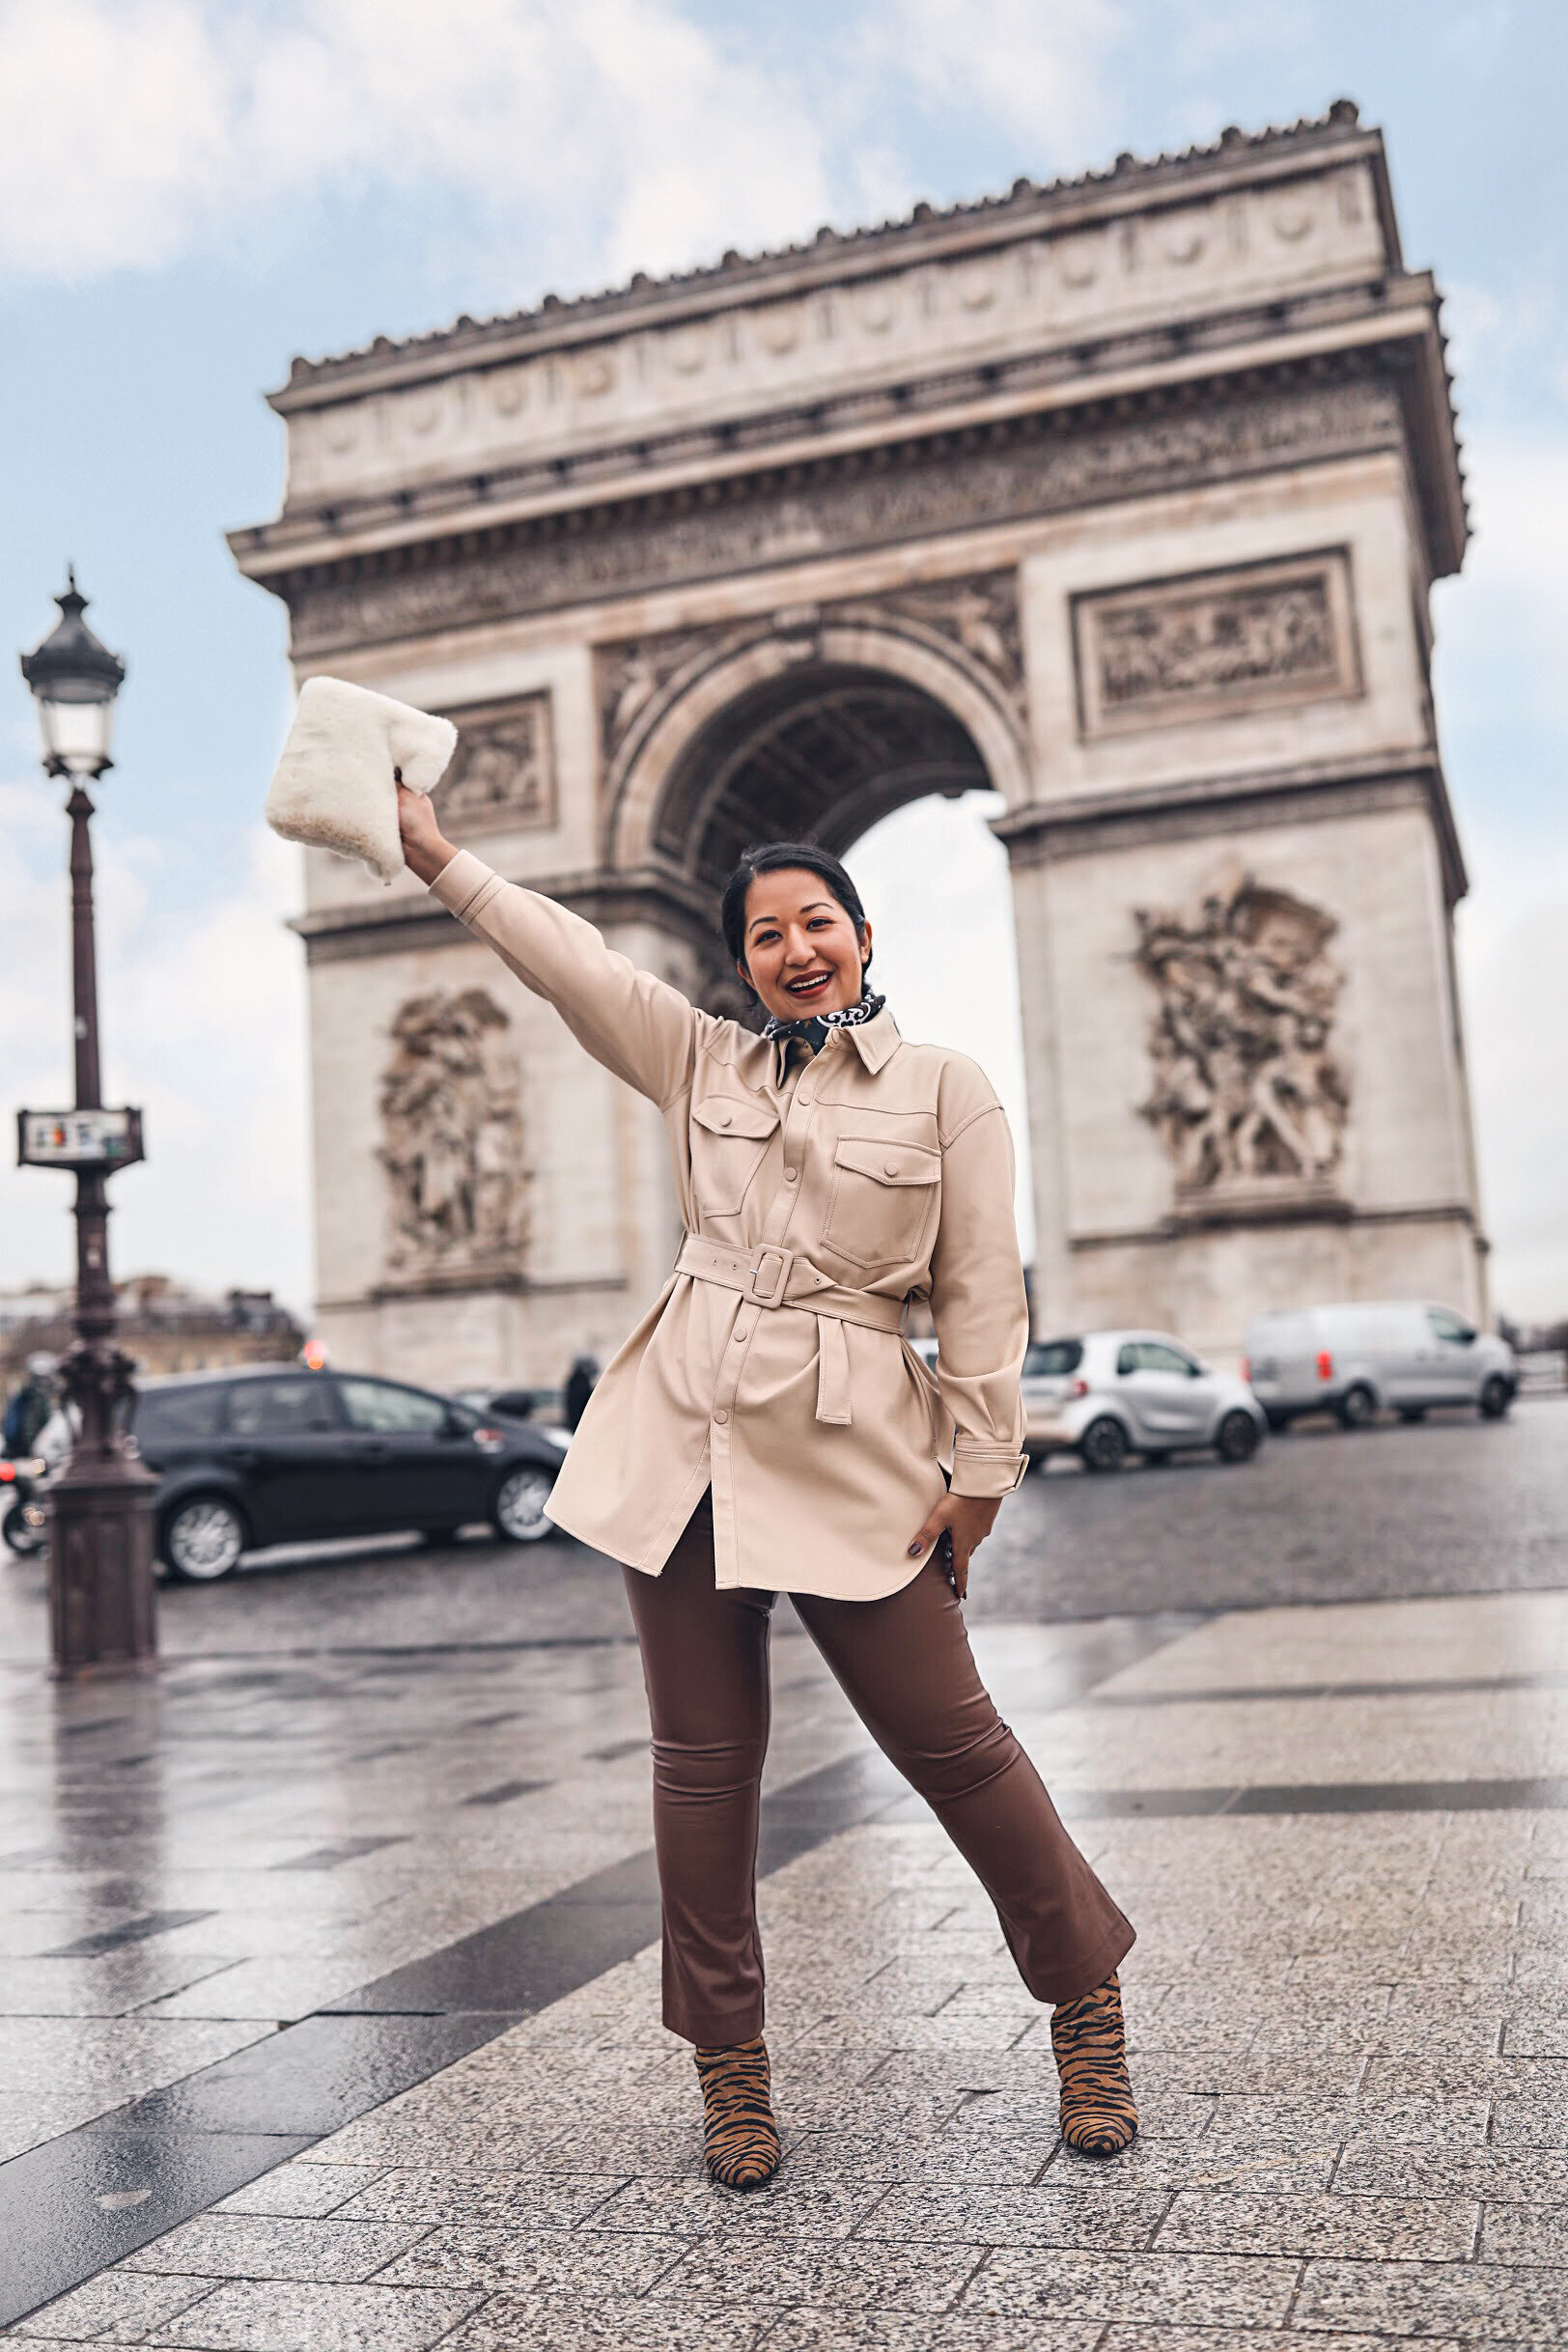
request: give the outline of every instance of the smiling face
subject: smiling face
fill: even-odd
[[[849,913],[821,877],[805,869],[785,868],[755,876],[747,889],[742,978],[749,980],[768,1014],[791,1021],[852,1006],[861,997],[863,966],[872,951],[869,923],[857,931]]]

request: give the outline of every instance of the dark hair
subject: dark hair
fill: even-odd
[[[806,870],[823,881],[849,915],[858,934],[867,921],[858,892],[841,862],[815,843],[776,841],[748,848],[742,854],[722,891],[720,920],[725,946],[732,963],[744,963],[745,909],[750,883],[759,875],[796,868]],[[862,972],[869,972],[871,956],[867,954]]]

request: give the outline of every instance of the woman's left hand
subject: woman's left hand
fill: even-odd
[[[961,1497],[948,1493],[935,1505],[909,1549],[910,1556],[919,1556],[937,1544],[938,1558],[960,1602],[966,1596],[970,1556],[993,1528],[1003,1498]]]

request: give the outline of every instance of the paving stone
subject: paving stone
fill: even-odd
[[[788,2160],[769,2184],[743,2193],[722,2190],[705,2176],[697,2181],[633,2181],[622,2187],[593,2212],[587,2225],[591,2229],[687,2236],[730,2230],[766,2230],[827,2240],[846,2238],[883,2194],[879,2183],[798,2179]]]
[[[935,2134],[892,2133],[814,2133],[803,2136],[788,2156],[786,2169],[793,2180],[839,2179],[874,2183],[907,2180],[937,2183],[973,2181],[1022,2186],[1033,2181],[1060,2148],[1059,2135],[1053,2130],[1008,2134],[998,2130],[969,2133],[953,2126]]]
[[[1477,2255],[1484,2262],[1517,2265],[1568,2265],[1568,2205],[1500,2203],[1486,2210]]]
[[[1437,2264],[1326,2260],[1308,2264],[1292,2321],[1296,2330],[1360,2330],[1385,2336],[1427,2338],[1445,2334],[1489,2344],[1500,2339],[1536,2348],[1568,2341],[1568,2272],[1509,2269],[1495,2263]]]
[[[412,2228],[340,2221],[210,2214],[181,2226],[127,2257],[126,2267],[139,2271],[196,2274],[212,2277],[273,2280],[349,2282],[365,2280],[403,2253],[422,2234],[423,2224]]]
[[[966,2290],[960,2309],[966,2316],[980,2311],[1009,2316],[1036,2313],[1045,2318],[1145,2319],[1155,2310],[1169,2324],[1229,2322],[1246,2329],[1283,2324],[1300,2272],[1299,2263],[1269,2258],[1209,2254],[1094,2254],[1066,2252],[1037,2254],[1002,2250],[991,2255]]]
[[[522,2347],[548,2347],[548,2352],[753,2352],[769,2326],[769,2316],[715,2310],[678,2315],[670,2307],[618,2297],[600,2300],[548,2295],[522,2299],[501,2293],[489,2299],[480,2310],[442,2341],[441,2352],[522,2352]]]
[[[1204,2156],[1221,2162],[1246,2151],[1322,2151],[1351,2142],[1478,2146],[1486,2140],[1490,2109],[1485,2097],[1464,2100],[1390,2100],[1386,2103],[1240,2098],[1218,2100],[1204,2143]]]
[[[855,2230],[855,2240],[922,2240],[940,2245],[1142,2249],[1149,2246],[1168,2200],[1162,2193],[1140,2193],[1129,2188],[1117,2197],[1096,2198],[1054,2187],[897,2185],[886,2192]]]
[[[396,2167],[378,2174],[337,2212],[341,2220],[404,2223],[412,2226],[445,2224],[493,2226],[503,2227],[569,2227],[603,2205],[625,2182],[625,2173],[507,2173],[491,2170],[436,2171]]]
[[[715,2245],[698,2238],[654,2287],[650,2300],[662,2305],[691,2298],[703,2304],[799,2304],[837,2307],[890,2307],[928,2312],[944,2311],[954,2301],[979,2260],[974,2249],[925,2248],[918,2251],[854,2240],[826,2251],[751,2239],[749,2235]]]
[[[480,2299],[471,2293],[391,2289],[378,2284],[314,2284],[256,2282],[228,2283],[171,2324],[169,2343],[205,2352],[418,2352],[444,2339]]]
[[[1110,2326],[1099,2339],[1095,2352],[1386,2352],[1387,2338],[1366,2334],[1298,2334],[1200,2327],[1168,2327],[1135,2324]],[[1469,2352],[1469,2346],[1455,2338],[1420,2338],[1420,2352]],[[1487,2352],[1529,2352],[1524,2345],[1490,2345]]]
[[[100,2340],[135,2341],[213,2291],[211,2279],[188,2277],[152,2277],[111,2269],[32,2314],[17,2332],[24,2335],[70,2341]]]
[[[321,2218],[332,2213],[378,2177],[378,2168],[298,2163],[281,2165],[220,2201],[212,2210],[216,2213],[294,2218]]]
[[[1249,2254],[1362,2256],[1386,2259],[1467,2260],[1473,2250],[1481,2213],[1477,2201],[1459,2198],[1414,2199],[1373,2196],[1219,2194],[1188,2190],[1178,2194],[1154,2241],[1158,2251],[1228,2252],[1245,2245]]]
[[[1094,2160],[1061,2144],[1040,2183],[1084,2197],[1115,2196],[1127,2190],[1240,2190],[1257,2195],[1326,2190],[1333,2176],[1337,2146],[1331,2142],[1316,2147],[1259,2150],[1243,2145],[1214,2142],[1207,2137],[1188,2142],[1148,2141],[1141,2134],[1130,2146],[1109,2160]]]
[[[882,2306],[860,2311],[801,2309],[784,2311],[762,2338],[763,2352],[1094,2352],[1103,2336],[1099,2320],[1053,2323],[1042,2328],[1037,2321],[966,2320],[948,2311],[936,2323],[929,2317],[910,2316]]]
[[[1346,2143],[1333,2177],[1334,2194],[1413,2197],[1458,2197],[1478,2198],[1486,2203],[1568,2204],[1568,2158],[1541,2148],[1464,2147],[1402,2147],[1379,2141],[1359,2140]]]
[[[379,2274],[380,2282],[390,2285],[483,2286],[521,2293],[577,2290],[604,2294],[639,2294],[679,2255],[679,2246],[668,2240],[602,2232],[439,2226]]]
[[[1493,2105],[1492,2137],[1496,2144],[1504,2147],[1537,2147],[1554,2150],[1568,2142],[1568,2090],[1555,2095],[1498,2097]]]

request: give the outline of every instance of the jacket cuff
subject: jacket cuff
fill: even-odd
[[[486,883],[496,879],[491,869],[469,851],[459,850],[429,885],[431,895],[461,920],[464,918]]]
[[[959,1437],[955,1440],[951,1493],[973,1498],[998,1498],[1015,1491],[1028,1470],[1028,1457],[1009,1447],[985,1444]]]

